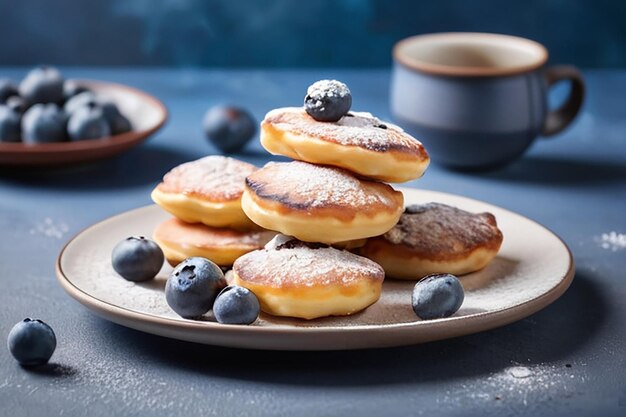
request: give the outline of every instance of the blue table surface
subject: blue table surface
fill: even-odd
[[[31,372],[18,367],[6,349],[0,349],[0,414],[10,416],[75,415],[217,415],[221,416],[314,415],[394,416],[443,414],[452,415],[626,415],[626,249],[603,247],[599,239],[607,232],[626,233],[626,71],[587,71],[588,94],[583,112],[570,129],[556,138],[537,141],[521,160],[500,171],[475,174],[452,172],[432,164],[424,177],[410,186],[465,195],[505,207],[546,225],[565,240],[573,252],[577,265],[574,283],[561,298],[542,311],[512,325],[466,337],[403,348],[341,352],[269,352],[219,348],[171,340],[124,328],[96,317],[64,293],[54,278],[54,261],[60,249],[69,238],[83,228],[106,217],[150,203],[149,192],[167,170],[183,162],[216,152],[203,137],[200,120],[209,105],[231,103],[248,107],[259,120],[271,108],[300,104],[306,87],[319,78],[343,79],[353,91],[354,107],[388,118],[389,70],[323,70],[223,71],[144,69],[73,69],[66,69],[66,76],[109,80],[136,86],[160,98],[171,112],[168,124],[149,141],[119,157],[92,165],[61,170],[30,172],[0,169],[0,335],[5,338],[13,324],[26,316],[42,318],[54,327],[59,343],[49,368]],[[259,165],[271,159],[256,141],[237,157]],[[19,78],[26,69],[3,69],[0,75]],[[513,367],[525,367],[530,375],[520,375]]]

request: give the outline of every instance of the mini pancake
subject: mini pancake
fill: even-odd
[[[389,182],[404,182],[421,177],[428,166],[430,159],[423,145],[399,127],[387,122],[383,122],[369,113],[361,112],[350,112],[336,122],[319,122],[309,116],[303,108],[280,108],[269,112],[261,124],[260,140],[262,145],[268,152],[312,163],[336,166],[346,169],[362,176]]]
[[[320,166],[298,161],[286,163],[270,163],[247,177],[242,202],[242,207],[247,216],[258,225],[269,230],[275,230],[307,242],[321,242],[331,244],[379,235],[386,232],[398,221],[403,209],[403,195],[387,184],[360,179],[345,170],[332,167]]]
[[[359,253],[375,261],[383,267],[388,277],[411,280],[416,280],[432,273],[446,273],[461,275],[482,269],[496,256],[503,241],[503,236],[497,225],[495,217],[490,213],[475,214],[453,207],[438,203],[408,206],[395,227],[381,236],[369,239],[365,246],[359,249]]]
[[[153,201],[179,219],[191,223],[202,223],[208,226],[217,227],[229,227],[246,230],[254,227],[253,223],[248,219],[241,208],[241,198],[244,188],[245,177],[256,170],[255,166],[232,158],[220,156],[208,156],[198,160],[179,165],[164,176],[163,180],[153,191],[151,195]]]
[[[205,257],[220,266],[230,266],[239,257],[249,252],[262,248],[275,236],[276,232],[264,231],[240,231],[223,228],[214,228],[201,224],[191,224],[172,218],[158,225],[154,232],[153,237],[156,243],[161,247],[168,262],[174,266],[189,257]]]
[[[310,319],[334,315],[350,315],[362,310],[377,301],[381,294],[384,272],[380,266],[364,257],[323,245],[292,240],[273,247],[248,253],[235,261],[232,272],[233,283],[250,289],[258,298],[263,312],[274,315]]]

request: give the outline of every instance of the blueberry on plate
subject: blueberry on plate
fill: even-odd
[[[67,127],[69,138],[74,141],[107,137],[111,135],[111,129],[104,115],[103,108],[93,102],[89,103],[73,112],[69,119]]]
[[[67,137],[66,129],[67,123],[67,118],[64,112],[55,104],[35,104],[26,111],[22,118],[22,141],[29,144],[66,141]]]
[[[85,91],[73,96],[66,101],[63,108],[66,113],[70,116],[78,109],[90,104],[98,104],[98,99],[96,95],[91,91]]]
[[[55,103],[59,104],[63,102],[63,89],[64,81],[62,75],[57,69],[52,67],[43,66],[35,68],[29,72],[19,85],[18,89],[21,96],[31,103]]]
[[[66,101],[75,96],[81,93],[85,92],[90,91],[88,87],[82,85],[75,80],[66,80],[63,85],[63,92],[64,100]]]
[[[462,305],[464,298],[464,290],[458,278],[450,274],[432,274],[426,276],[416,283],[412,295],[412,307],[417,316],[424,320],[431,319],[435,319],[448,317],[455,313]]]
[[[352,103],[352,98],[351,93],[346,84],[335,80],[320,80],[308,87],[304,102],[304,106],[307,113],[313,118],[318,121],[325,122],[335,122],[341,119],[350,110]]]
[[[4,78],[0,80],[0,103],[6,103],[7,99],[10,97],[19,95],[17,85],[13,81],[9,79]]]
[[[203,120],[203,126],[205,134],[208,139],[216,148],[225,153],[235,152],[242,149],[255,135],[257,128],[257,123],[253,116],[247,111],[241,108],[225,106],[214,106],[207,111]]]
[[[25,113],[29,106],[28,102],[23,98],[19,96],[10,96],[6,101],[6,106],[11,108],[20,113],[21,114]]]
[[[7,105],[0,105],[0,142],[17,142],[21,141],[21,113]]]
[[[240,324],[245,325],[253,323],[257,319],[260,312],[260,305],[258,300],[254,293],[245,287],[237,286],[228,286],[219,293],[213,305],[213,312],[217,321],[223,324]]]
[[[103,101],[101,100],[100,104],[103,110],[104,116],[110,128],[111,135],[116,135],[128,132],[132,130],[132,126],[130,122],[119,110],[116,104],[110,101]]]
[[[182,317],[187,318],[196,318],[206,313],[213,307],[214,301],[218,293],[227,285],[221,268],[207,259],[199,257],[192,257],[186,259],[177,266],[172,272],[166,283],[165,291],[166,301],[173,311]]]
[[[160,247],[154,242],[142,236],[132,236],[118,243],[114,248],[112,252],[112,265],[114,270],[126,280],[136,282],[146,281],[154,278],[158,273],[163,265],[164,259],[164,255]]]
[[[26,318],[14,326],[9,333],[7,342],[8,348],[15,359],[23,366],[34,366],[46,364],[52,355],[56,347],[56,337],[52,328],[41,320]]]

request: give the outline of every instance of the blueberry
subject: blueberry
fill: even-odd
[[[448,317],[457,312],[464,300],[464,290],[458,278],[450,274],[431,274],[421,279],[415,286],[412,295],[412,306],[417,316],[424,320]]]
[[[4,78],[0,80],[0,103],[5,103],[9,97],[15,96],[19,96],[17,85],[13,81],[9,79]]]
[[[227,285],[222,270],[215,264],[207,259],[199,257],[192,257],[186,259],[177,266],[172,272],[166,284],[165,293],[167,303],[179,316],[186,318],[193,318],[201,316],[210,310],[218,293]]]
[[[67,128],[70,139],[74,141],[89,139],[94,139],[111,136],[111,131],[109,125],[104,115],[102,107],[90,101],[89,103],[73,112],[69,119]]]
[[[81,93],[85,92],[90,91],[88,87],[82,85],[74,80],[66,80],[63,85],[63,92],[64,100],[66,101],[75,96]]]
[[[64,80],[60,73],[56,68],[43,66],[34,69],[29,72],[19,85],[18,89],[21,96],[31,103],[55,103],[59,104],[63,102],[63,90]]]
[[[253,116],[247,111],[241,108],[224,106],[214,106],[207,111],[204,117],[203,126],[205,134],[211,143],[222,152],[227,153],[235,152],[242,149],[252,138],[255,134],[257,129],[257,123]]]
[[[56,347],[56,338],[54,332],[51,327],[39,319],[33,320],[27,318],[16,324],[11,330],[8,336],[8,349],[16,360],[23,366],[33,366],[46,364],[52,355]]]
[[[119,109],[115,103],[108,101],[102,101],[101,99],[100,103],[103,110],[105,119],[106,119],[111,131],[111,135],[116,135],[128,132],[132,130],[132,126],[129,120],[125,116],[120,113]]]
[[[0,142],[17,142],[21,141],[21,113],[6,105],[0,105]]]
[[[77,110],[83,107],[92,103],[94,104],[98,104],[98,99],[96,95],[91,91],[86,91],[78,94],[70,98],[65,102],[64,107],[64,111],[70,116]]]
[[[248,289],[240,286],[230,286],[223,289],[218,295],[213,306],[213,311],[216,319],[219,323],[226,324],[242,324],[246,325],[252,323],[257,319],[260,312],[260,305],[258,300],[254,293]]]
[[[164,259],[164,255],[160,247],[154,242],[142,236],[132,236],[118,243],[114,248],[112,252],[112,265],[115,271],[124,278],[129,281],[137,282],[146,281],[154,278],[158,273],[163,265]]]
[[[22,138],[25,143],[46,143],[63,141],[67,139],[66,128],[67,122],[67,118],[64,112],[55,104],[36,104],[28,109],[22,118]]]
[[[307,94],[304,100],[305,111],[313,118],[318,121],[327,122],[335,122],[341,119],[350,110],[352,103],[352,98],[351,93],[347,86],[343,83],[335,80],[320,80],[308,87]]]
[[[28,102],[23,98],[19,96],[10,96],[6,101],[6,106],[9,107],[22,114],[25,113],[29,106]]]

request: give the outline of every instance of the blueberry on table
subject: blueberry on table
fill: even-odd
[[[75,96],[81,93],[85,92],[90,91],[89,88],[81,84],[74,80],[66,80],[63,85],[63,92],[64,100],[66,101]]]
[[[63,102],[64,97],[63,92],[64,81],[62,75],[57,69],[52,67],[43,66],[35,68],[29,72],[19,85],[18,89],[21,96],[31,103],[55,103],[59,104]]]
[[[304,106],[307,113],[313,118],[318,121],[325,122],[335,122],[341,119],[350,110],[352,103],[352,98],[351,93],[346,84],[335,80],[320,80],[308,87],[304,102]]]
[[[0,105],[0,142],[21,142],[21,113],[6,105]]]
[[[196,318],[206,313],[212,308],[217,295],[227,284],[222,271],[220,267],[207,259],[199,257],[192,257],[186,259],[177,266],[172,272],[166,284],[165,291],[166,301],[173,311],[182,317],[187,318]]]
[[[100,104],[102,108],[105,118],[110,128],[111,135],[116,135],[128,132],[132,130],[132,126],[130,122],[119,110],[116,104],[110,101],[101,101]]]
[[[7,99],[13,96],[19,96],[17,85],[13,81],[9,79],[4,78],[0,80],[0,103],[6,103]]]
[[[111,135],[111,129],[104,115],[103,108],[91,101],[90,103],[78,109],[70,116],[67,128],[70,139],[74,141],[107,137]]]
[[[56,337],[52,328],[41,320],[26,318],[14,326],[9,333],[7,342],[8,348],[15,359],[23,366],[34,366],[46,364],[52,355],[56,347]]]
[[[126,280],[136,282],[146,281],[154,278],[158,273],[163,265],[164,259],[164,255],[160,247],[154,242],[142,236],[132,236],[118,243],[114,248],[112,252],[112,265],[114,270]]]
[[[455,313],[462,305],[464,298],[464,290],[458,278],[450,274],[431,274],[421,279],[415,286],[412,295],[412,307],[417,316],[425,320],[443,318],[448,317]]]
[[[247,111],[241,108],[224,106],[214,106],[207,111],[203,120],[203,126],[205,134],[211,143],[222,152],[227,153],[235,152],[242,149],[253,137],[257,130],[257,123],[253,116]]]
[[[258,300],[254,293],[245,287],[237,286],[228,286],[221,291],[218,295],[213,306],[213,312],[217,321],[223,324],[238,324],[245,325],[253,323],[257,319],[260,312],[260,305]]]
[[[67,118],[64,112],[55,104],[36,104],[28,109],[24,114],[22,118],[22,141],[29,144],[57,142],[64,141],[67,139],[66,125],[67,127]]]

